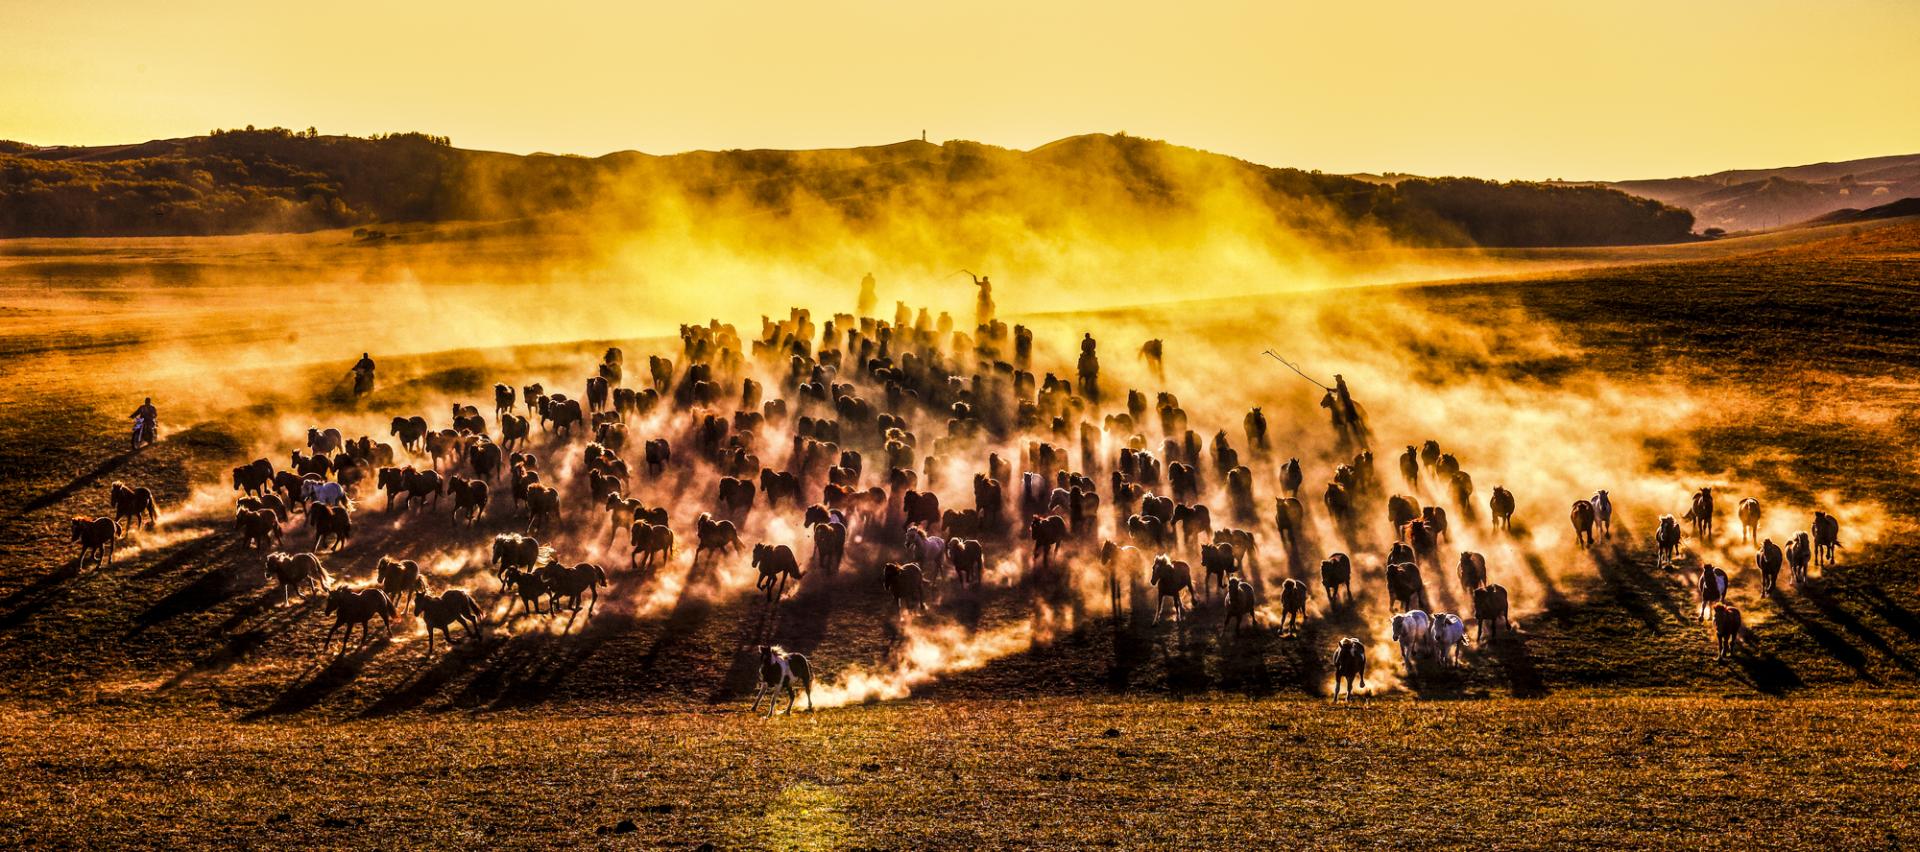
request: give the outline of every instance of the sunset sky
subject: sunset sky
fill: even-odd
[[[1126,131],[1267,163],[1342,172],[1384,171],[1514,178],[1652,177],[1920,151],[1920,4],[1909,0],[1583,3],[1497,2],[1196,3],[878,2],[632,4],[441,2],[311,4],[0,0],[0,137],[40,144],[113,144],[254,124],[353,134],[412,129],[448,135],[461,147],[596,155],[625,148],[664,154],[688,149],[845,147],[929,135],[1025,148],[1077,133]]]

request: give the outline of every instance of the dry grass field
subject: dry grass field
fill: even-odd
[[[1357,606],[1312,605],[1304,629],[1223,633],[1219,604],[1205,600],[1192,620],[1155,622],[1143,588],[1114,617],[1085,552],[1060,587],[1035,587],[1009,545],[984,590],[944,595],[930,616],[900,620],[874,577],[881,547],[857,546],[840,576],[811,576],[777,608],[760,601],[743,558],[701,569],[684,554],[656,575],[630,570],[601,513],[574,509],[560,538],[570,557],[607,563],[614,575],[594,616],[511,618],[476,550],[495,532],[525,527],[502,498],[474,532],[453,528],[445,510],[388,514],[384,495],[362,495],[351,545],[326,560],[338,578],[361,583],[382,553],[421,559],[437,586],[466,585],[490,605],[484,637],[428,653],[417,619],[342,653],[321,654],[320,600],[282,602],[232,531],[228,468],[263,455],[282,465],[310,424],[388,440],[388,417],[421,412],[441,426],[450,400],[484,404],[495,382],[575,389],[610,344],[635,361],[679,351],[671,315],[634,328],[575,304],[544,314],[503,285],[450,280],[396,284],[372,265],[324,288],[284,283],[351,260],[325,236],[0,244],[0,764],[0,846],[595,846],[755,848],[1212,847],[1258,842],[1356,847],[1712,844],[1817,849],[1912,845],[1920,639],[1920,223],[1898,221],[1662,253],[1514,258],[1516,273],[1462,281],[1029,316],[1043,367],[1068,375],[1080,330],[1098,335],[1109,377],[1147,387],[1139,341],[1165,338],[1168,375],[1204,436],[1223,428],[1240,447],[1240,414],[1263,405],[1281,451],[1306,461],[1310,512],[1333,462],[1317,391],[1258,354],[1266,346],[1351,381],[1379,436],[1379,476],[1393,485],[1398,446],[1433,436],[1474,473],[1481,517],[1456,516],[1453,549],[1482,549],[1515,596],[1516,632],[1468,649],[1464,667],[1403,673],[1385,631],[1377,535],[1341,544],[1329,524],[1306,531],[1308,560],[1263,543],[1261,584],[1310,577],[1324,552],[1355,552]],[[1820,508],[1843,520],[1841,556],[1802,586],[1763,592],[1731,508],[1744,495],[1767,503],[1762,533],[1779,541]],[[131,535],[110,567],[81,569],[66,535],[70,516],[102,514],[112,481],[154,487],[164,522]],[[769,720],[746,712],[762,642],[805,651],[819,666],[826,709]],[[1720,493],[1720,530],[1667,570],[1652,555],[1652,523],[1704,484]],[[1727,567],[1752,644],[1723,661],[1698,615],[1691,580],[1702,561]],[[1355,702],[1330,701],[1330,651],[1342,635],[1369,641],[1371,687]],[[1569,541],[1566,505],[1607,488],[1619,506],[1612,537],[1590,551]],[[712,494],[692,472],[639,486],[683,527]],[[162,441],[127,453],[126,414],[147,394],[162,405]],[[343,392],[340,375],[367,348],[381,361],[382,388],[364,401]],[[1521,503],[1510,537],[1485,530],[1485,493],[1504,481]],[[512,241],[421,248],[421,252],[506,263]],[[1439,610],[1466,607],[1450,569],[1428,579]],[[762,515],[747,540],[800,540],[791,525]],[[578,452],[536,431],[535,446],[557,464]],[[312,533],[289,523],[286,547],[305,550]],[[1271,513],[1271,469],[1260,468],[1260,500]],[[941,488],[950,506],[966,491],[959,477]],[[635,431],[675,429],[664,414]]]

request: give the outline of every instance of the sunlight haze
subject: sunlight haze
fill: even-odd
[[[942,7],[855,1],[814,4],[344,3],[321,7],[223,2],[56,4],[2,0],[9,49],[0,53],[0,137],[38,144],[104,145],[201,134],[218,127],[279,125],[352,135],[412,129],[449,136],[460,147],[596,155],[630,149],[662,154],[694,149],[846,147],[928,136],[1027,148],[1079,133],[1125,131],[1272,164],[1339,172],[1391,171],[1507,178],[1629,179],[1905,153],[1920,147],[1920,113],[1909,108],[1920,71],[1920,3],[1534,3],[977,3]]]

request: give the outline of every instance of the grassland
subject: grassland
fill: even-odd
[[[1554,393],[1593,368],[1693,389],[1695,418],[1645,448],[1659,466],[1766,484],[1771,499],[1802,502],[1832,491],[1885,508],[1884,529],[1804,589],[1763,596],[1743,575],[1738,598],[1758,622],[1758,650],[1716,663],[1683,575],[1652,567],[1641,527],[1630,527],[1584,572],[1544,566],[1516,639],[1474,651],[1461,673],[1433,673],[1349,706],[1326,702],[1326,650],[1338,636],[1367,629],[1350,615],[1313,619],[1301,639],[1153,625],[1138,610],[1118,625],[1094,612],[1054,639],[917,688],[912,699],[769,722],[740,713],[751,677],[742,653],[759,635],[820,654],[827,676],[884,658],[901,639],[881,613],[885,593],[856,577],[805,588],[772,625],[748,597],[684,598],[656,611],[611,610],[564,634],[523,627],[429,658],[415,636],[321,658],[316,604],[282,608],[214,511],[183,514],[106,571],[76,571],[62,525],[118,478],[150,485],[174,508],[290,422],[365,415],[337,392],[338,364],[251,359],[287,332],[285,314],[183,281],[181,297],[202,307],[180,330],[133,295],[90,296],[10,278],[0,464],[0,762],[19,792],[0,801],[0,845],[459,845],[822,848],[1210,846],[1253,841],[1371,846],[1727,843],[1795,849],[1911,844],[1913,696],[1920,674],[1920,556],[1914,538],[1920,390],[1920,226],[1899,223],[1631,264],[1393,291],[1396,301],[1465,322],[1473,339],[1408,337],[1409,394],[1480,382]],[[382,359],[381,411],[483,394],[498,371],[566,376],[608,340],[441,349]],[[1180,304],[1122,312],[1123,323],[1225,334],[1257,304],[1224,311]],[[167,401],[165,440],[142,453],[123,453],[125,412],[148,392]],[[369,524],[353,553],[426,552],[445,545],[442,535]],[[1025,617],[1024,597],[988,592],[966,617],[983,626]],[[1577,346],[1523,345],[1543,325]],[[635,595],[635,580],[616,577],[614,599]],[[346,340],[370,321],[345,317]],[[635,832],[599,834],[630,818]]]
[[[1695,843],[1786,849],[1895,847],[1914,840],[1914,719],[1908,701],[1597,698],[1469,702],[1275,702],[1224,697],[1184,701],[1115,698],[905,702],[771,721],[734,712],[653,712],[587,707],[345,723],[238,722],[201,716],[7,713],[0,749],[12,792],[0,804],[0,843],[11,845],[409,847],[425,842],[466,847],[869,849],[950,848],[1213,848],[1257,843],[1332,848],[1536,848],[1551,846],[1663,847]]]

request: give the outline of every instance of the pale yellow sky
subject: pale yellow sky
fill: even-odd
[[[1692,2],[1145,2],[811,2],[652,3],[336,2],[0,0],[0,137],[42,144],[105,144],[193,134],[252,123],[358,134],[413,129],[448,135],[461,147],[596,154],[625,149],[662,153],[704,148],[811,148],[883,143],[928,134],[1026,148],[1076,133],[1125,131],[1269,163],[1344,172],[1385,170],[1511,178],[1625,178],[1663,176],[1920,151],[1920,2],[1905,0]]]

